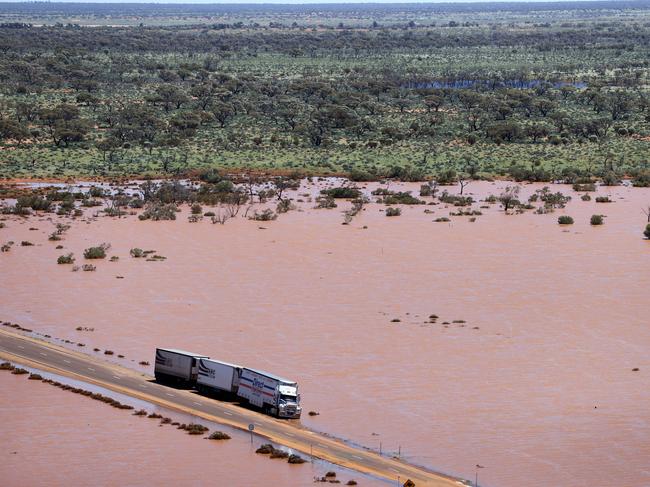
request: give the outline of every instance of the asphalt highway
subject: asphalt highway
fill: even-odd
[[[464,485],[460,480],[427,470],[396,459],[349,445],[343,442],[304,428],[295,420],[279,420],[233,404],[198,395],[195,391],[178,389],[156,383],[151,376],[43,341],[16,333],[0,330],[0,358],[89,383],[177,411],[194,415],[210,421],[245,430],[253,423],[254,433],[279,444],[301,452],[305,457],[310,455],[353,470],[393,481],[400,480],[400,484],[410,478],[417,486],[456,487]]]

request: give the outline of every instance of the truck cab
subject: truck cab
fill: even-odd
[[[278,388],[278,404],[277,408],[279,417],[299,418],[301,413],[300,400],[300,396],[298,392],[297,384],[291,385],[280,384]]]

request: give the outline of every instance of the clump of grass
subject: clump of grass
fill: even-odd
[[[91,264],[85,264],[82,266],[82,270],[86,272],[92,272],[96,270],[96,266],[95,266]]]
[[[558,224],[563,225],[570,225],[574,223],[574,219],[570,216],[566,215],[563,215],[558,218]]]
[[[12,371],[16,368],[11,363],[7,362],[2,362],[0,365],[0,370],[8,370]]]
[[[140,360],[139,365],[145,366],[149,366],[150,365],[148,361],[141,361]]]
[[[336,478],[336,472],[332,471],[327,471],[325,475],[326,478]]]
[[[599,196],[595,198],[595,201],[598,203],[610,203],[613,201],[607,196]]]
[[[357,485],[357,482],[354,480],[350,480],[345,484],[351,486]]]
[[[400,216],[401,214],[401,209],[396,207],[388,207],[385,212],[385,216],[389,217]]]
[[[273,449],[275,450],[271,453],[269,458],[274,459],[278,458],[282,459],[290,457],[288,452],[278,449]]]
[[[643,232],[645,237],[650,240],[650,223],[646,225],[644,232]]]
[[[167,417],[163,417],[160,423],[161,424],[170,424],[172,423],[172,419]]]
[[[106,355],[112,355],[115,353],[111,350],[105,350],[104,353]]]
[[[30,380],[43,380],[43,377],[39,374],[35,373],[31,373],[28,378]]]
[[[34,246],[34,244],[32,242],[28,241],[21,241],[21,246]]]
[[[395,318],[391,320],[391,323],[397,323],[401,322],[401,319],[397,318]]]
[[[208,439],[213,440],[227,440],[232,438],[227,434],[223,432],[219,431],[214,431],[208,438]]]
[[[143,409],[141,409],[133,413],[134,416],[146,416],[147,414],[147,412]]]
[[[439,217],[434,220],[434,222],[450,222],[450,219],[446,217]]]
[[[316,411],[309,411],[308,415],[311,416],[315,416],[320,415],[320,413]]]
[[[20,368],[17,367],[13,369],[11,373],[15,375],[22,375],[29,374],[29,372],[27,370]]]
[[[147,416],[147,417],[151,419],[162,419],[163,417],[163,416],[157,413],[152,413]]]

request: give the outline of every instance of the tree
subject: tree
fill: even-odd
[[[520,204],[518,198],[520,191],[520,186],[507,186],[498,198],[503,207],[505,212],[506,212],[513,207]]]

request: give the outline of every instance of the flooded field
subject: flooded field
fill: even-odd
[[[118,362],[135,367],[142,359],[151,362],[155,346],[191,349],[220,359],[272,371],[300,382],[304,411],[319,411],[320,416],[303,416],[302,422],[313,428],[448,473],[474,479],[475,464],[482,465],[479,482],[485,486],[634,486],[650,484],[650,329],[649,324],[650,243],[642,238],[650,190],[625,187],[600,188],[595,195],[610,195],[612,203],[585,201],[567,185],[552,185],[552,189],[574,197],[567,207],[548,214],[507,215],[493,204],[472,222],[468,217],[451,217],[451,222],[433,222],[458,208],[442,205],[402,207],[402,216],[386,219],[384,205],[370,204],[348,225],[341,225],[346,202],[331,210],[315,210],[305,196],[293,195],[302,211],[292,211],[269,223],[237,218],[220,225],[187,222],[188,208],[174,222],[139,222],[135,217],[72,221],[59,251],[47,238],[58,216],[7,217],[0,240],[18,243],[0,258],[0,318],[50,335],[86,344],[85,351],[109,349],[126,357]],[[120,454],[120,444],[141,449],[138,421],[91,403],[85,405],[101,433],[103,421],[117,421],[106,433],[107,449]],[[71,272],[70,266],[56,265],[57,256],[72,251],[81,265],[83,249],[108,241],[118,262],[99,261],[95,272]],[[12,389],[12,403],[35,408],[38,402],[30,384],[15,385],[0,375],[3,390]],[[247,456],[247,464],[279,477],[275,485],[296,484],[302,478],[287,466],[273,467]],[[477,199],[500,193],[508,183],[472,182],[464,191]],[[153,249],[167,260],[152,262],[128,256],[131,248]],[[177,470],[179,483],[197,481],[195,469]],[[173,435],[174,441],[195,441],[161,428],[145,435]],[[590,226],[591,214],[606,214],[604,226]],[[574,217],[575,225],[559,226],[556,218],[564,214]],[[418,185],[392,183],[391,190],[417,190]],[[298,193],[316,195],[319,185],[301,187]],[[521,200],[543,185],[524,185]],[[62,402],[84,401],[48,389],[48,395],[62,394]],[[232,463],[243,458],[234,447],[232,451]],[[55,422],[41,423],[50,435]],[[36,245],[19,246],[24,239]]]
[[[0,421],[3,425],[0,471],[3,486],[97,485],[129,485],[133,486],[168,485],[200,485],[213,484],[217,478],[219,485],[313,485],[314,476],[322,477],[327,470],[334,470],[343,483],[354,477],[362,485],[386,485],[382,482],[318,462],[314,464],[293,465],[253,453],[262,440],[256,439],[252,447],[246,433],[220,427],[233,437],[227,441],[209,441],[177,431],[175,426],[159,426],[158,420],[133,416],[131,411],[121,411],[45,384],[2,372],[0,376],[0,390],[9,391],[13,394],[0,394]],[[185,415],[172,413],[173,419],[188,422],[195,419]],[[148,410],[167,415],[169,411],[148,406]]]

